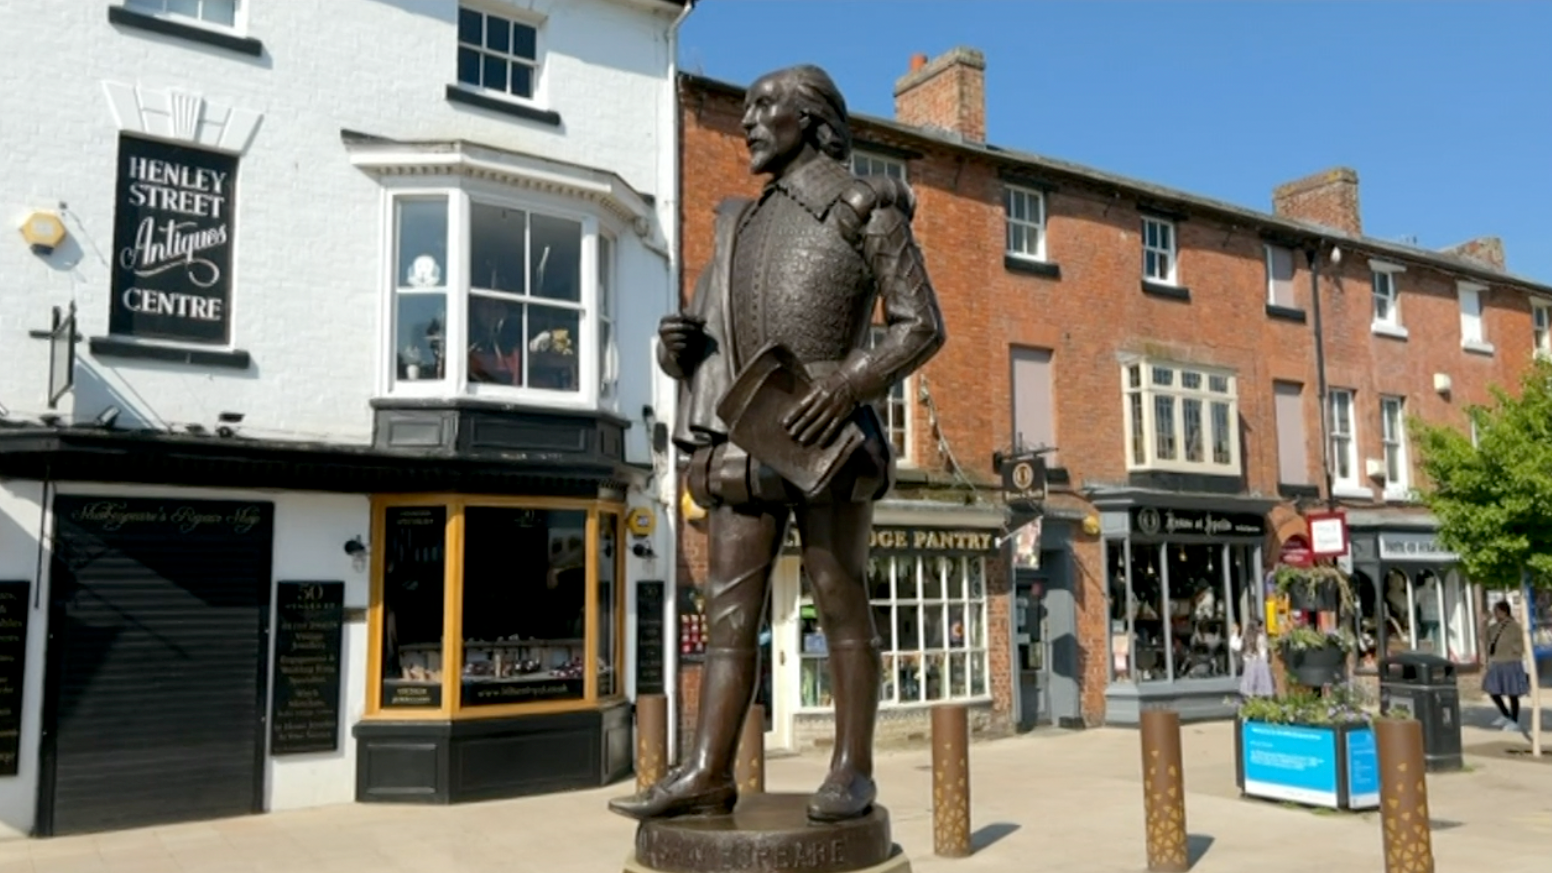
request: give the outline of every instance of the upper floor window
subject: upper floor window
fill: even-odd
[[[1135,360],[1123,366],[1129,468],[1238,475],[1240,467],[1240,448],[1237,407],[1237,378],[1230,374],[1201,368]]]
[[[1533,318],[1533,350],[1536,355],[1542,357],[1552,357],[1552,303],[1533,301],[1531,305]]]
[[[438,191],[402,191],[392,198],[394,233],[391,392],[413,396],[456,393],[588,405],[596,398],[611,401],[616,378],[613,286],[615,245],[594,216],[543,204],[504,200],[457,188]]]
[[[906,181],[906,167],[904,161],[855,150],[852,154],[852,172],[859,176],[882,176]]]
[[[1462,347],[1472,351],[1491,353],[1494,349],[1485,336],[1484,315],[1484,295],[1487,289],[1482,285],[1466,282],[1457,282],[1457,289],[1460,311]]]
[[[1145,216],[1142,220],[1143,228],[1144,280],[1173,285],[1177,283],[1176,244],[1174,222]]]
[[[1329,422],[1330,450],[1330,460],[1334,485],[1355,488],[1359,485],[1357,467],[1357,446],[1353,414],[1353,392],[1348,389],[1331,388],[1329,392],[1330,418]]]
[[[125,7],[136,12],[170,18],[194,21],[229,28],[236,28],[240,0],[125,0]]]
[[[896,460],[900,463],[909,465],[911,461],[910,422],[910,406],[909,377],[895,383],[884,398],[877,405],[879,415],[891,444]],[[876,324],[870,329],[869,346],[874,347],[884,337],[886,328]]]
[[[1407,333],[1401,322],[1399,294],[1397,283],[1397,276],[1405,271],[1400,265],[1374,260],[1370,260],[1373,305],[1372,328],[1374,332],[1405,338]]]
[[[528,100],[535,98],[540,70],[537,29],[530,24],[462,6],[458,10],[458,42],[457,75],[460,84]]]
[[[1008,186],[1004,190],[1006,230],[1006,255],[1042,261],[1046,260],[1045,209],[1044,196],[1042,192]]]
[[[1408,490],[1408,467],[1406,457],[1404,412],[1404,398],[1397,396],[1383,396],[1381,400],[1381,431],[1384,456],[1385,492],[1388,496],[1403,496]]]
[[[1294,275],[1295,271],[1294,252],[1289,248],[1271,245],[1265,245],[1265,254],[1267,281],[1267,305],[1291,309],[1296,308]]]

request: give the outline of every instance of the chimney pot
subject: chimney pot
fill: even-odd
[[[914,72],[919,70],[926,66],[929,57],[923,53],[918,53],[911,56],[910,67],[910,71]]]

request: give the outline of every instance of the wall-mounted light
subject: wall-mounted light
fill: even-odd
[[[44,211],[36,211],[27,216],[20,229],[25,240],[34,253],[43,256],[50,255],[64,241],[68,234],[63,222],[55,213]]]
[[[112,429],[115,422],[121,413],[120,407],[113,405],[109,405],[96,416],[94,420],[94,424],[105,429]]]
[[[640,558],[650,558],[655,556],[655,552],[652,548],[650,543],[645,541],[641,541],[635,543],[632,547],[632,551],[634,555]]]
[[[367,548],[359,535],[345,542],[343,548],[345,553],[353,558],[359,557],[365,553]]]
[[[1085,517],[1082,522],[1082,529],[1085,534],[1089,536],[1095,536],[1099,534],[1101,529],[1100,521],[1097,515],[1090,514]]]
[[[1442,395],[1446,395],[1450,393],[1452,389],[1452,379],[1447,373],[1433,373],[1433,385],[1436,392]]]

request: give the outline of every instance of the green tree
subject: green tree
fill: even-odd
[[[1426,481],[1419,496],[1439,520],[1439,541],[1460,555],[1464,571],[1471,580],[1492,588],[1552,587],[1552,362],[1538,359],[1522,375],[1517,395],[1494,385],[1490,405],[1469,407],[1467,413],[1476,433],[1475,441],[1458,430],[1413,419],[1410,425],[1420,451],[1420,468]],[[1541,755],[1540,691],[1530,642],[1530,598],[1523,598],[1522,616],[1531,686],[1533,754]]]

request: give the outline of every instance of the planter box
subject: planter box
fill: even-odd
[[[1379,773],[1374,734],[1369,726],[1316,726],[1275,724],[1236,719],[1235,732],[1237,786],[1243,795],[1335,809],[1371,809],[1379,807]]]

